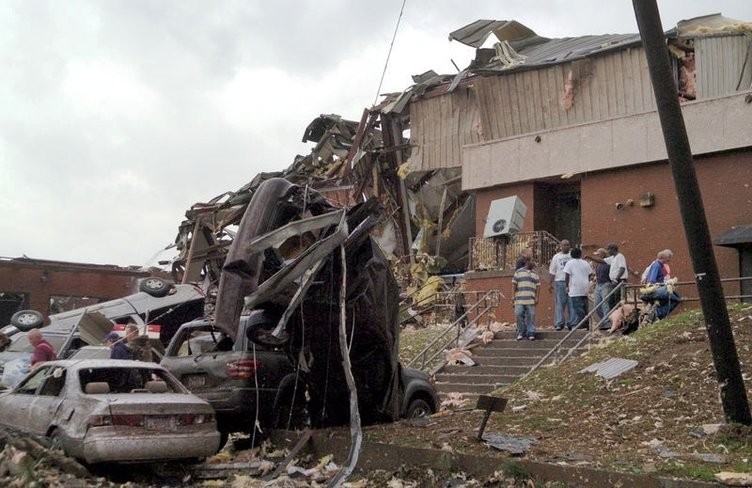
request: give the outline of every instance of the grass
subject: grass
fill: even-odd
[[[690,310],[641,329],[626,337],[605,339],[585,354],[553,367],[545,367],[493,394],[509,398],[509,408],[502,414],[494,414],[485,431],[537,438],[537,442],[526,455],[527,459],[554,463],[569,462],[561,453],[577,454],[588,467],[632,473],[648,473],[709,481],[720,471],[752,472],[752,426],[724,425],[717,434],[702,434],[704,424],[724,424],[724,414],[719,396],[719,388],[702,313],[698,310]],[[475,411],[461,411],[436,417],[436,424],[421,431],[409,429],[402,425],[386,434],[392,443],[404,443],[418,447],[438,447],[451,431],[451,447],[458,452],[503,456],[474,441],[480,414]],[[744,378],[752,378],[752,305],[736,304],[728,307]],[[635,359],[639,365],[609,381],[590,373],[579,373],[582,368],[612,358]],[[402,333],[403,350],[419,350],[436,331],[421,329]],[[696,458],[698,452],[708,457],[720,455],[722,463],[709,462]],[[679,457],[661,456],[662,452],[674,452]]]

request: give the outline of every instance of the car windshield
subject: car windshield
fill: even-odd
[[[90,394],[101,393],[184,393],[183,387],[165,371],[157,368],[139,367],[100,367],[96,368],[85,368],[78,371],[79,379],[82,391]],[[86,387],[91,384],[97,387]]]

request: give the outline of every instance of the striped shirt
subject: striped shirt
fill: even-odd
[[[512,281],[516,286],[514,297],[514,303],[517,305],[535,305],[536,290],[540,285],[540,280],[539,276],[534,270],[530,270],[526,268],[520,268],[513,275]]]

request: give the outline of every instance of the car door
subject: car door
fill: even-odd
[[[65,368],[57,366],[46,368],[46,373],[40,385],[37,389],[35,393],[29,409],[29,419],[28,423],[30,431],[41,436],[46,435],[50,426],[60,424],[56,419],[63,402],[63,393],[66,377],[66,372]]]
[[[31,425],[32,421],[31,407],[36,395],[36,391],[44,381],[50,367],[42,366],[28,376],[15,388],[5,395],[0,400],[0,422],[6,425],[25,431],[32,431]]]

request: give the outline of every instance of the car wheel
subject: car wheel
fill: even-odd
[[[305,428],[309,424],[308,411],[304,400],[300,398],[296,402],[292,403],[292,392],[286,394],[280,402],[275,406],[275,410],[272,425],[273,429],[298,430]]]
[[[15,313],[11,318],[11,324],[18,328],[21,331],[26,332],[32,329],[37,328],[42,326],[44,322],[44,317],[40,312],[33,310],[22,310]]]
[[[432,414],[433,412],[429,404],[424,400],[419,398],[411,401],[407,409],[405,417],[408,418],[419,418],[426,417]]]
[[[166,296],[170,289],[171,285],[168,281],[155,277],[150,277],[142,280],[139,285],[139,290],[157,298]]]

